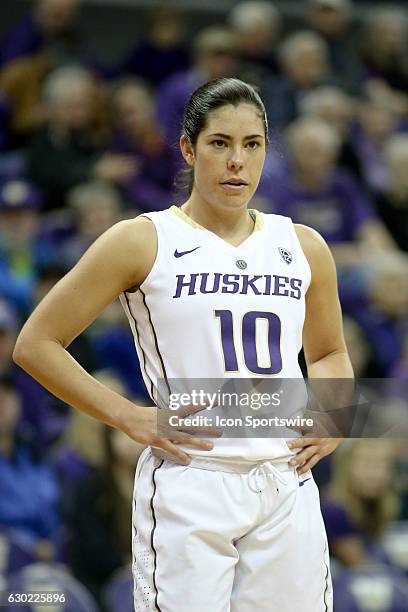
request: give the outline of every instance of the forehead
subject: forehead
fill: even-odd
[[[230,105],[225,105],[210,112],[207,118],[206,125],[202,131],[204,135],[210,134],[216,132],[238,137],[244,137],[248,135],[257,134],[264,135],[264,127],[262,115],[258,108],[251,104],[246,103],[242,103],[236,106]]]

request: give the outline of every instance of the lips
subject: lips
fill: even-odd
[[[232,178],[222,182],[221,184],[225,185],[238,186],[247,186],[248,184],[247,182],[242,179],[236,178]]]

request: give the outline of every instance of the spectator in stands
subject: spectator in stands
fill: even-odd
[[[40,243],[38,234],[40,221],[39,210],[41,199],[39,192],[29,183],[22,181],[11,181],[0,187],[0,294],[10,301],[23,317],[29,313],[33,303],[33,295],[36,279],[36,267],[42,259],[45,259],[51,255],[46,243]]]
[[[240,66],[240,78],[260,86],[266,78],[279,72],[275,49],[281,26],[281,17],[273,3],[263,0],[244,0],[234,6],[228,16],[228,22],[231,28],[236,32],[239,46]]]
[[[90,476],[78,484],[72,500],[72,513],[68,522],[71,532],[70,555],[70,564],[76,577],[100,600],[103,583],[112,575],[113,571],[131,562],[131,507],[135,465],[143,447],[118,430],[104,427],[105,450],[103,465]]]
[[[263,86],[263,95],[269,123],[274,127],[285,127],[299,115],[301,102],[305,95],[322,85],[335,83],[330,74],[328,51],[327,45],[322,37],[311,31],[301,31],[287,37],[282,44],[279,51],[279,56],[282,74],[266,80]]]
[[[341,141],[340,149],[338,154],[337,163],[338,167],[346,169],[350,171],[358,182],[362,182],[362,171],[360,161],[354,149],[354,144],[352,138],[352,131],[354,119],[354,110],[352,101],[350,97],[340,89],[332,86],[325,86],[317,89],[306,96],[301,105],[301,110],[303,115],[319,118],[325,121],[335,129],[340,137]]]
[[[34,140],[29,151],[27,174],[34,182],[42,188],[46,197],[45,210],[64,207],[67,191],[76,185],[92,179],[105,180],[119,185],[134,173],[134,161],[127,156],[104,153],[108,135],[100,90],[92,75],[82,67],[66,67],[58,70],[50,75],[45,84],[44,94],[48,107],[48,122]]]
[[[20,57],[34,54],[46,47],[52,46],[72,60],[78,51],[79,39],[75,27],[79,0],[35,0],[34,6],[30,15],[24,18],[9,31],[0,43],[0,67],[11,61]]]
[[[164,136],[158,127],[153,93],[144,81],[133,79],[129,79],[118,83],[112,97],[112,111],[114,132],[110,150],[119,154],[130,155],[136,160],[136,170],[133,176],[124,184],[124,196],[127,202],[142,211],[166,209],[172,202],[172,195],[175,170],[174,163],[174,154],[166,144]]]
[[[61,245],[58,255],[59,260],[66,270],[72,268],[93,242],[105,231],[121,219],[122,202],[118,190],[106,183],[94,181],[80,184],[70,191],[67,198],[67,203],[72,212],[75,229],[75,234]]]
[[[376,202],[377,209],[380,216],[397,243],[400,249],[408,252],[408,134],[394,135],[388,142],[384,149],[385,166],[387,174],[386,187],[384,191],[377,197]]]
[[[7,112],[5,119],[5,128],[9,148],[16,150],[24,149],[29,143],[31,137],[43,124],[46,119],[46,110],[42,98],[42,89],[47,76],[50,72],[58,66],[58,61],[53,51],[47,49],[30,56],[17,59],[6,66],[0,74],[0,86],[3,96],[3,107]]]
[[[384,556],[378,545],[378,541],[389,523],[397,518],[399,513],[399,502],[396,490],[396,460],[392,439],[372,439],[348,440],[342,444],[333,459],[332,479],[322,506],[322,511],[325,521],[331,553],[346,565],[355,565],[369,561],[382,560]],[[358,536],[363,539],[365,551],[362,556],[360,548],[350,548],[346,538],[351,535]]]
[[[105,450],[104,427],[102,423],[97,421],[80,411],[70,407],[66,428],[52,451],[51,458],[58,471],[60,483],[64,493],[62,499],[62,511],[64,519],[69,518],[75,510],[74,503],[75,503],[74,494],[77,490],[79,484],[105,465]],[[119,393],[123,393],[123,386],[110,370],[100,370],[92,374],[98,381]]]
[[[275,212],[292,217],[295,222],[308,225],[319,231],[331,247],[338,265],[355,265],[376,254],[394,248],[393,240],[377,217],[373,208],[350,175],[337,169],[336,160],[340,144],[340,140],[336,131],[323,120],[304,117],[291,124],[287,132],[288,153],[290,166],[285,177],[280,181],[276,181],[271,189],[271,196]]]
[[[211,26],[199,32],[193,42],[194,61],[193,66],[189,70],[176,74],[164,81],[158,92],[157,106],[158,110],[157,116],[164,130],[167,142],[171,146],[178,145],[181,129],[182,120],[187,102],[192,92],[200,85],[210,80],[225,76],[233,76],[238,70],[237,54],[238,49],[236,36],[232,30],[221,26]]]
[[[38,449],[19,426],[21,407],[19,395],[10,379],[2,378],[0,383],[0,526],[11,529],[36,553],[39,560],[49,560],[53,558],[55,545],[58,540],[58,529],[60,525],[59,506],[59,488],[55,473],[50,464],[42,458]]]
[[[324,38],[328,48],[329,61],[332,73],[336,75],[337,83],[349,93],[358,93],[361,86],[362,70],[353,38],[351,34],[351,24],[352,0],[308,0],[308,20],[311,28]]]
[[[379,79],[387,83],[391,88],[407,94],[408,89],[408,47],[407,43],[408,25],[408,13],[401,7],[384,5],[366,12],[363,25],[363,37],[361,55],[364,65],[366,79]]]
[[[370,363],[373,359],[372,350],[368,339],[365,333],[359,324],[350,317],[345,316],[343,319],[343,327],[346,344],[356,379],[368,376]]]
[[[0,377],[3,375],[8,374],[12,367],[12,355],[19,328],[19,322],[16,310],[12,308],[9,302],[2,297],[0,297]]]
[[[365,184],[373,196],[385,190],[387,181],[387,172],[384,159],[384,148],[390,137],[397,132],[399,119],[398,115],[390,105],[377,98],[365,97],[360,102],[357,116],[358,120],[353,137],[355,151],[359,159]]]
[[[121,73],[142,77],[153,86],[157,87],[164,80],[174,74],[188,69],[190,62],[190,55],[184,40],[184,26],[181,14],[174,7],[164,7],[152,9],[149,18],[149,24],[146,38],[141,40],[130,52],[120,68]]]

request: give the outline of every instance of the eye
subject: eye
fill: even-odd
[[[211,141],[211,144],[216,148],[222,148],[227,145],[226,144],[225,141],[224,141],[220,139],[216,139],[216,140]]]
[[[252,150],[253,150],[257,149],[260,145],[261,144],[257,141],[249,141],[246,145],[246,147]]]

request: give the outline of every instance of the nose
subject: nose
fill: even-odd
[[[234,171],[241,169],[242,169],[243,165],[243,160],[242,153],[241,149],[235,149],[231,152],[231,156],[228,160],[227,165],[229,170]]]

